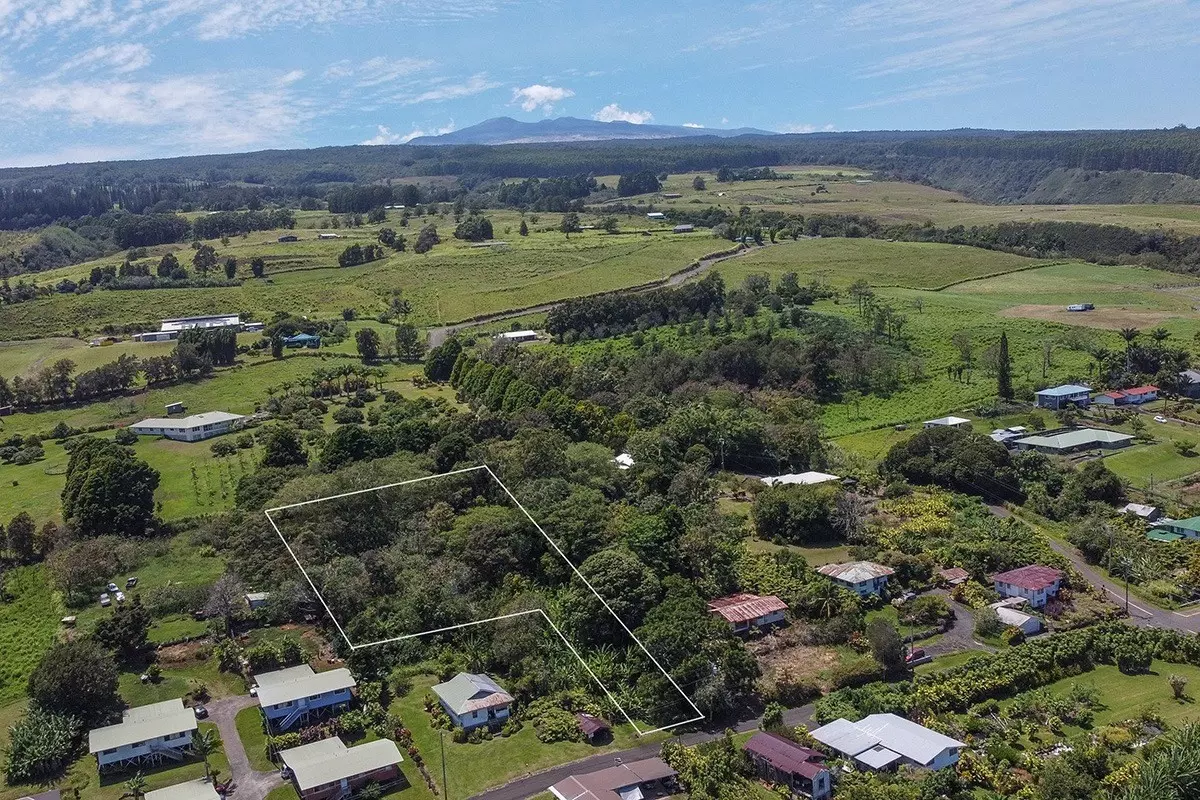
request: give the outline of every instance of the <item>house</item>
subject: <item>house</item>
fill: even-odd
[[[954,586],[963,583],[969,579],[970,575],[965,569],[958,567],[954,567],[940,570],[938,574],[940,578],[948,584]]]
[[[695,229],[693,224],[681,224],[676,226],[672,229],[673,233],[679,234],[684,233],[689,233],[694,232]]]
[[[682,197],[682,193],[662,193],[661,197],[665,199],[677,199]]]
[[[301,800],[330,800],[351,796],[353,792],[370,783],[386,786],[401,778],[399,765],[403,759],[395,743],[387,739],[380,739],[348,748],[337,736],[297,747],[281,751],[278,756],[290,772],[292,782]]]
[[[265,327],[265,323],[258,321],[246,322],[242,324],[242,332],[259,332],[263,331]]]
[[[860,767],[871,770],[882,770],[903,764],[935,770],[939,770],[957,763],[961,750],[966,744],[893,714],[884,713],[870,715],[857,722],[839,719],[810,732],[813,738],[856,762]]]
[[[1056,595],[1060,587],[1063,574],[1059,569],[1034,564],[992,575],[992,579],[995,591],[1003,597],[1020,597],[1028,601],[1031,607],[1040,608]]]
[[[160,331],[142,332],[133,334],[131,339],[136,342],[146,342],[169,341],[178,339],[179,335],[179,330],[171,330],[169,331]]]
[[[1031,450],[1053,455],[1064,455],[1080,451],[1097,449],[1104,450],[1111,450],[1123,448],[1132,444],[1133,436],[1113,431],[1101,429],[1082,428],[1049,435],[1038,435],[1017,439],[1014,443],[1018,451]]]
[[[726,620],[735,632],[746,632],[752,627],[765,627],[783,623],[788,605],[775,596],[760,596],[748,593],[739,593],[710,601],[707,606],[710,612],[717,614]]]
[[[1113,406],[1122,405],[1137,405],[1158,400],[1158,387],[1147,385],[1123,390],[1115,390],[1098,394],[1093,400],[1096,404]]]
[[[520,330],[501,333],[496,338],[502,340],[517,343],[533,341],[537,340],[537,333],[532,330]]]
[[[811,748],[805,747],[774,733],[758,731],[743,746],[759,777],[774,784],[786,787],[794,793],[817,800],[823,800],[831,795],[832,777],[824,762],[825,755]]]
[[[186,410],[183,402],[179,401],[175,401],[167,404],[165,404],[165,409],[168,416],[174,414],[182,413]]]
[[[1041,390],[1035,393],[1037,406],[1053,410],[1057,410],[1071,406],[1086,407],[1090,400],[1090,391],[1089,387],[1073,384],[1068,384]]]
[[[945,427],[950,427],[969,430],[971,426],[971,422],[969,419],[956,416],[947,416],[940,418],[926,421],[922,424],[924,428]]]
[[[605,738],[611,733],[611,725],[604,720],[591,714],[581,712],[576,714],[576,718],[578,722],[581,732],[589,743],[595,743],[597,740]]]
[[[775,476],[763,477],[761,481],[772,487],[779,485],[813,485],[831,481],[838,481],[842,479],[838,476],[816,471],[807,471],[802,473],[792,473]]]
[[[1178,373],[1180,394],[1193,399],[1200,398],[1200,371],[1191,369],[1187,369]]]
[[[1084,312],[1094,310],[1094,304],[1090,303],[1079,303],[1068,305],[1066,309],[1069,312]]]
[[[342,237],[338,234],[325,232],[327,233],[318,233],[318,239],[323,240],[330,240],[339,239]]]
[[[1010,597],[987,606],[995,611],[1001,623],[1009,627],[1015,627],[1019,629],[1027,636],[1035,635],[1042,630],[1042,621],[1036,617],[1018,610],[1028,602],[1022,597]]]
[[[11,416],[14,412],[13,405],[5,405],[0,407],[0,416]]]
[[[192,329],[204,329],[230,327],[240,327],[240,316],[236,314],[222,314],[203,316],[165,319],[161,321],[160,331],[180,331]]]
[[[1119,512],[1128,515],[1133,515],[1149,522],[1154,522],[1163,517],[1161,510],[1155,506],[1140,504],[1131,502],[1125,505]]]
[[[665,214],[662,212],[650,212],[646,214],[647,219],[652,220],[661,220],[665,219]]]
[[[306,663],[298,666],[256,675],[257,699],[270,726],[277,731],[287,730],[310,717],[326,715],[348,705],[352,698],[351,691],[357,684],[348,669],[343,668],[317,673]]]
[[[627,453],[620,453],[613,460],[619,470],[627,470],[631,468],[635,465],[635,461],[631,454]]]
[[[270,592],[250,592],[245,595],[246,602],[250,611],[256,611],[266,606],[270,597]]]
[[[573,775],[551,786],[550,791],[557,800],[642,800],[646,798],[662,797],[674,793],[673,785],[677,772],[660,758],[651,758],[645,760],[622,763],[595,772],[579,775]]]
[[[291,234],[287,234],[279,237],[277,241],[281,243],[294,242],[298,241],[298,236]]]
[[[107,769],[158,764],[165,760],[182,761],[191,747],[192,738],[198,727],[196,718],[192,710],[184,706],[181,698],[170,700],[126,710],[120,723],[94,729],[89,732],[89,753],[95,756],[101,773]]]
[[[1200,517],[1192,517],[1180,520],[1169,520],[1163,519],[1155,524],[1154,530],[1178,535],[1178,537],[1192,539],[1200,538]]]
[[[895,573],[891,568],[868,561],[859,561],[841,564],[829,564],[819,567],[817,571],[830,578],[836,583],[864,597],[873,594],[881,595],[886,590],[888,577]]]
[[[1151,530],[1146,533],[1146,539],[1152,541],[1163,543],[1171,543],[1185,538],[1183,535],[1156,528]]]
[[[39,793],[35,795],[28,795],[20,797],[18,800],[62,800],[62,795],[60,790],[56,789],[52,789],[45,792]]]
[[[989,434],[989,438],[1010,448],[1014,447],[1017,439],[1024,438],[1024,430],[1019,432],[1008,429],[996,429]]]
[[[435,685],[432,689],[455,725],[468,730],[482,726],[489,726],[500,723],[507,719],[514,699],[487,675],[461,672],[449,681]]]
[[[320,347],[321,341],[320,337],[316,335],[304,333],[298,333],[298,334],[284,338],[283,341],[284,346],[290,348],[299,348],[304,347],[312,349],[316,349]]]
[[[197,414],[182,418],[148,418],[131,425],[130,430],[139,435],[159,435],[174,440],[191,442],[205,440],[229,432],[244,416],[220,411]]]
[[[213,784],[201,779],[197,779],[145,793],[143,796],[144,800],[223,800]]]

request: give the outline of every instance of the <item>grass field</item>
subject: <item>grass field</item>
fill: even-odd
[[[5,590],[12,598],[0,605],[0,647],[5,655],[0,660],[0,704],[6,704],[23,696],[28,678],[43,654],[57,638],[62,610],[51,591],[43,567],[35,566],[12,569],[5,576]]]
[[[261,709],[257,706],[251,706],[238,712],[235,719],[238,735],[252,767],[256,771],[266,772],[276,769],[275,764],[267,757],[267,737],[263,725],[263,715]]]

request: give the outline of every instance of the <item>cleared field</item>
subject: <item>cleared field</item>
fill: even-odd
[[[877,287],[893,286],[917,289],[935,289],[958,281],[1037,267],[1050,262],[964,246],[923,243],[891,242],[882,240],[826,238],[784,242],[749,253],[745,256],[723,264],[719,268],[731,289],[747,274],[763,271],[774,276],[796,271],[802,283],[817,280],[842,288],[862,278]]]

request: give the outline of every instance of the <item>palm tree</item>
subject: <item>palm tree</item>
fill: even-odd
[[[1156,344],[1161,344],[1171,337],[1171,333],[1163,327],[1159,327],[1150,332],[1150,336]]]
[[[209,758],[220,749],[221,745],[219,740],[211,729],[207,729],[198,732],[192,739],[192,749],[194,753],[202,758],[205,766],[206,780],[212,780],[212,774],[210,769]]]
[[[1125,340],[1127,344],[1132,344],[1137,339],[1141,332],[1136,328],[1130,327],[1120,329],[1120,336]]]
[[[125,782],[123,786],[125,792],[122,796],[122,800],[126,798],[131,798],[131,800],[143,800],[148,786],[148,782],[140,770],[135,775]]]

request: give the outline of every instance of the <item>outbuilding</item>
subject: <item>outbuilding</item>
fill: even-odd
[[[971,420],[953,415],[926,421],[922,424],[924,428],[945,427],[949,427],[969,430],[971,426]]]
[[[538,338],[536,331],[530,330],[520,330],[501,333],[495,338],[504,341],[518,343],[534,341]]]

